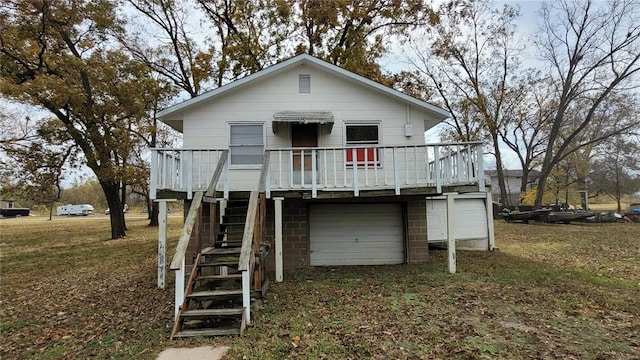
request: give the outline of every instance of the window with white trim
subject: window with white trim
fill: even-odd
[[[299,93],[310,93],[310,85],[311,87],[310,80],[310,74],[299,74]]]
[[[380,144],[379,129],[379,124],[345,124],[345,143],[347,147],[346,154],[346,159],[347,165],[354,165],[354,153],[357,166],[367,166],[380,165],[380,149],[375,147]]]
[[[230,165],[236,168],[258,168],[262,165],[265,148],[265,137],[264,124],[229,124],[229,135]]]

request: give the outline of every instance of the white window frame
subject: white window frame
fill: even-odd
[[[301,94],[310,94],[311,92],[311,75],[309,74],[299,74],[298,79],[298,93]],[[303,91],[302,84],[303,86],[303,79],[308,82],[308,89],[303,89],[309,91]]]
[[[251,126],[262,125],[262,148],[263,154],[266,149],[266,122],[231,122],[227,124],[227,137],[229,153],[229,169],[262,169],[262,162],[259,164],[233,164],[231,161],[231,153],[233,147],[240,147],[243,145],[231,145],[231,128],[234,126]]]
[[[370,145],[375,145],[379,147],[383,146],[382,135],[382,121],[380,120],[375,121],[368,120],[364,121],[348,121],[343,123],[343,143],[346,151],[351,151],[350,149],[354,147],[358,147],[358,144],[361,144],[365,146]],[[376,126],[378,130],[378,140],[376,144],[369,142],[353,143],[349,143],[347,137],[347,128],[355,126]],[[375,166],[382,167],[383,161],[384,152],[379,149],[379,155]],[[347,156],[345,152],[345,161],[348,166],[353,166],[353,161],[347,161]],[[359,167],[364,167],[364,164],[358,164]],[[371,167],[375,165],[372,163],[367,165]],[[373,162],[373,159],[367,159],[371,162]]]

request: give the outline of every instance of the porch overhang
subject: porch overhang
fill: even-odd
[[[288,124],[319,124],[328,128],[330,133],[334,123],[334,117],[332,112],[322,111],[307,111],[303,112],[297,111],[281,111],[283,112],[278,112],[273,115],[274,120],[272,125],[273,133],[275,134],[284,126]]]

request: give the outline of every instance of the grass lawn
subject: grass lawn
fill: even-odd
[[[530,225],[496,222],[497,252],[458,252],[458,275],[446,274],[446,252],[432,251],[429,265],[321,268],[287,273],[283,283],[273,284],[259,311],[254,313],[254,324],[244,337],[168,341],[173,315],[173,277],[168,278],[167,291],[156,289],[156,229],[146,228],[146,219],[128,219],[129,238],[108,241],[109,225],[105,217],[71,219],[22,218],[0,220],[0,359],[37,359],[85,358],[153,359],[163,349],[171,346],[232,345],[229,358],[266,359],[319,359],[526,358],[631,359],[640,357],[640,228],[639,224]],[[181,218],[170,218],[171,253],[180,230]]]

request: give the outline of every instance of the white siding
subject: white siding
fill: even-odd
[[[487,218],[487,211],[485,205],[485,199],[481,198],[461,198],[455,199],[455,237],[457,242],[456,248],[461,249],[475,249],[488,250],[489,232]],[[427,200],[427,238],[430,243],[439,242],[445,242],[447,239],[447,221],[446,200],[440,199]]]
[[[321,128],[319,146],[344,146],[343,122],[362,121],[381,121],[381,145],[393,145],[424,144],[425,123],[435,124],[437,120],[426,118],[423,113],[414,108],[409,108],[409,117],[406,116],[408,108],[406,104],[362,87],[312,66],[299,66],[275,76],[269,76],[240,89],[217,98],[211,102],[190,110],[183,115],[184,148],[228,148],[227,123],[232,122],[262,122],[266,124],[267,148],[289,147],[291,142],[288,130],[284,127],[278,134],[274,134],[272,129],[273,113],[281,111],[328,111],[333,112],[335,123],[330,134],[325,126]],[[232,190],[248,190],[256,187],[260,172],[240,170],[233,170],[230,176]],[[311,74],[311,93],[302,94],[298,93],[298,74]],[[405,125],[408,121],[413,127],[413,136],[405,137]]]
[[[314,266],[399,264],[404,262],[404,236],[401,206],[397,204],[337,204],[333,205],[318,205],[310,207],[309,231],[310,235],[310,264]]]

